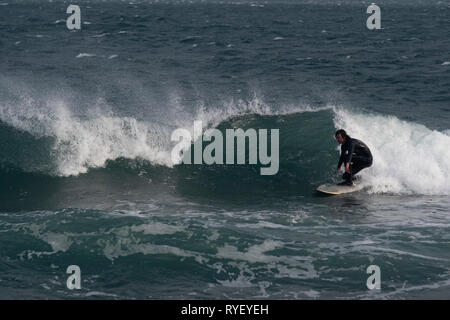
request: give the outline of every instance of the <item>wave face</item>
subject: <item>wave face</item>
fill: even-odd
[[[401,120],[393,116],[366,114],[341,107],[325,106],[321,107],[297,106],[285,106],[281,108],[273,108],[255,96],[251,101],[232,101],[224,104],[220,111],[199,108],[189,115],[183,114],[171,122],[192,131],[194,121],[201,120],[208,127],[218,128],[224,132],[229,128],[276,128],[280,129],[280,174],[270,181],[286,178],[308,188],[315,183],[320,183],[317,178],[326,179],[336,164],[332,161],[338,157],[331,134],[338,128],[346,128],[350,135],[367,142],[374,156],[374,165],[361,173],[368,191],[378,193],[450,194],[450,137],[447,131],[432,130],[422,125]],[[81,116],[75,115],[64,100],[52,99],[42,102],[23,95],[19,103],[2,105],[0,112],[2,142],[0,160],[4,167],[13,166],[25,171],[62,177],[76,176],[94,168],[104,168],[109,162],[121,159],[140,161],[144,166],[162,166],[174,169],[170,156],[174,144],[169,137],[176,126],[142,120],[127,116],[123,117],[104,111],[98,106]],[[225,172],[232,178],[236,175],[222,166],[216,165],[213,170],[206,170],[210,176],[204,179],[217,178]],[[254,171],[248,171],[249,179],[254,175]],[[201,170],[191,167],[192,171]]]

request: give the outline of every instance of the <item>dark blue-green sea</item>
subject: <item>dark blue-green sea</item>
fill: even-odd
[[[0,299],[450,299],[450,1],[376,1],[381,10],[381,29],[369,30],[366,25],[368,1],[246,1],[206,1],[82,0],[78,1],[0,0]],[[201,121],[206,128],[279,129],[279,171],[274,175],[260,175],[260,165],[173,164],[171,133],[178,128],[192,129],[194,121]],[[368,145],[374,157],[373,166],[360,172],[362,191],[336,196],[324,196],[314,190],[318,185],[341,181],[336,169],[340,150],[334,138],[334,130],[342,128]],[[73,3],[81,9],[81,30],[68,30],[66,8]],[[69,265],[80,266],[81,289],[70,290],[66,285]],[[381,289],[368,290],[369,265],[380,266]]]

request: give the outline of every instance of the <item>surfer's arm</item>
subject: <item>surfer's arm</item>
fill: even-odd
[[[350,173],[350,164],[348,161],[345,166],[345,172]]]
[[[344,154],[341,150],[341,154],[338,162],[337,169],[338,170],[339,170],[343,162],[343,154]]]
[[[344,153],[344,163],[347,167],[347,164],[351,162],[351,161],[355,146],[355,143],[353,141],[349,141],[349,146],[347,147],[347,151],[348,152]]]

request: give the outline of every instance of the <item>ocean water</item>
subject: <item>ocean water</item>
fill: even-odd
[[[450,1],[380,1],[382,30],[367,30],[367,1],[76,1],[81,8],[82,30],[68,30],[66,24],[68,1],[34,1],[0,0],[0,299],[10,299],[449,299],[450,287]],[[276,175],[260,175],[259,165],[174,165],[171,161],[171,133],[178,128],[191,128],[197,119],[209,128],[251,128],[280,129],[279,170]],[[322,196],[313,191],[318,185],[339,180],[335,172],[339,151],[333,136],[336,128],[345,128],[350,135],[363,141],[373,150],[374,166],[361,172],[362,191],[342,196]],[[78,265],[81,270],[81,290],[69,290],[66,285],[68,265]],[[381,290],[369,290],[366,285],[369,265],[380,266]]]

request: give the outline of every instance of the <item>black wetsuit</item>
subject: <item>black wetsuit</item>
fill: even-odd
[[[338,170],[344,162],[344,164],[350,162],[350,174],[345,172],[342,177],[347,183],[351,183],[353,176],[361,170],[368,167],[372,166],[373,158],[370,149],[361,141],[347,136],[344,143],[341,146],[341,155],[338,164]]]

